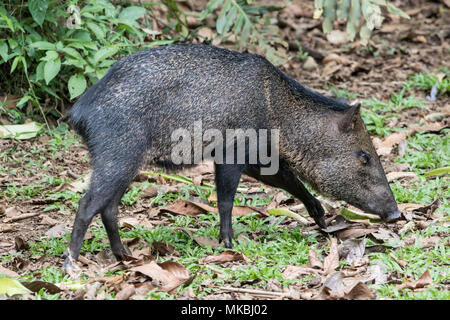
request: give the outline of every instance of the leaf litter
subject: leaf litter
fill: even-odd
[[[334,239],[330,244],[323,235],[317,236],[314,248],[310,248],[307,265],[299,266],[289,265],[282,268],[284,279],[300,280],[307,276],[313,276],[304,286],[295,281],[288,293],[270,294],[250,290],[246,292],[233,291],[233,295],[223,294],[218,298],[230,298],[245,294],[250,297],[347,299],[374,298],[374,291],[367,289],[366,284],[395,283],[399,289],[421,290],[433,284],[428,270],[416,280],[405,280],[405,275],[398,271],[387,274],[381,265],[368,265],[368,254],[421,243],[424,250],[443,244],[448,246],[448,240],[433,236],[416,238],[412,231],[446,223],[442,214],[436,211],[442,200],[437,200],[427,205],[418,203],[400,204],[403,219],[392,225],[386,225],[369,216],[339,215],[339,209],[327,210],[328,228],[321,230],[312,224],[312,218],[300,214],[305,212],[304,206],[283,192],[270,191],[252,178],[244,176],[241,182],[250,186],[243,193],[263,196],[274,195],[274,208],[298,213],[305,220],[286,217],[284,221],[295,224],[282,223],[276,227],[300,227],[305,236],[323,231]],[[282,67],[311,88],[323,92],[323,80],[352,92],[360,92],[360,98],[376,97],[381,100],[389,98],[386,93],[397,92],[398,81],[409,74],[423,69],[424,64],[438,68],[443,60],[441,54],[431,54],[430,39],[426,36],[427,44],[418,40],[422,34],[418,33],[410,37],[412,22],[387,19],[380,32],[392,32],[386,35],[396,44],[401,39],[401,44],[407,51],[416,50],[414,54],[409,54],[392,47],[393,55],[385,55],[381,43],[375,41],[371,45],[380,52],[378,56],[367,55],[356,42],[350,49],[334,47],[315,33],[320,24],[309,18],[299,17],[293,24],[302,28],[302,38],[321,48],[321,57],[312,49],[310,57],[317,61],[313,70],[302,70],[302,64],[292,58]],[[148,290],[166,290],[180,282],[187,285],[191,276],[181,264],[171,267],[158,264],[161,257],[175,263],[179,256],[170,243],[155,241],[149,244],[128,245],[134,258],[117,263],[109,251],[102,251],[103,260],[97,255],[89,253],[81,258],[80,267],[90,280],[87,284],[79,284],[76,295],[66,283],[54,284],[62,290],[62,297],[85,299],[105,299],[105,294],[114,291],[117,299],[144,298]],[[31,240],[39,242],[44,236],[60,238],[70,231],[67,222],[72,222],[75,209],[68,205],[70,213],[66,216],[61,211],[42,214],[47,205],[56,202],[41,195],[18,203],[8,198],[0,203],[0,255],[14,254],[21,250],[22,257],[14,257],[0,267],[0,272],[12,278],[31,271],[40,270],[47,264],[61,266],[61,259],[43,254],[37,258],[31,258],[31,252],[22,244]],[[436,98],[436,103],[427,103],[427,110],[414,110],[415,114],[401,112],[396,126],[402,131],[389,134],[379,140],[376,146],[384,165],[393,163],[393,156],[407,153],[406,139],[418,133],[439,134],[448,126],[448,95],[434,94],[429,90],[421,95]],[[217,213],[216,196],[212,193],[208,204],[192,201],[170,203],[167,207],[124,206],[132,219],[120,219],[122,229],[130,230],[142,225],[151,228],[159,224],[171,225],[166,221],[160,221],[160,211],[192,216],[209,212]],[[61,176],[55,172],[63,172],[74,181],[51,189],[51,193],[69,190],[79,193],[86,189],[89,179],[88,164],[80,161],[86,149],[82,147],[75,147],[55,160],[47,160],[48,174]],[[142,199],[150,199],[160,194],[181,190],[174,182],[187,182],[181,176],[190,177],[190,183],[201,186],[213,181],[214,166],[206,164],[193,169],[181,172],[176,176],[140,177],[146,181],[157,182],[158,186],[153,185],[142,191]],[[202,247],[211,247],[213,254],[203,258],[212,266],[219,264],[228,267],[251,264],[242,253],[220,253],[218,240],[198,235],[188,230],[192,239]],[[48,137],[42,134],[39,139],[18,141],[9,139],[0,141],[0,150],[20,148],[28,150],[35,146],[48,146]],[[407,186],[408,181],[414,178],[415,171],[406,166],[398,166],[390,171],[390,178]],[[22,177],[21,168],[17,168],[17,175],[0,174],[0,181],[4,186],[14,180],[19,186],[34,184],[36,177]],[[442,22],[437,11],[427,18],[420,12],[415,15],[414,29],[423,29],[431,20],[438,23]],[[271,208],[243,206],[232,213],[235,217],[255,212],[264,220],[267,216],[266,210]],[[154,279],[142,273],[130,269],[152,264]],[[112,272],[123,269],[123,275],[103,276],[107,272]],[[399,267],[405,267],[404,260],[392,255]],[[18,220],[12,218],[29,213],[38,213]],[[325,247],[331,244],[330,251],[323,258]],[[251,235],[239,234],[240,238],[253,239]],[[309,5],[292,3],[293,8]],[[282,29],[288,36],[294,30]],[[280,11],[282,16],[289,16],[290,12]],[[377,244],[365,246],[369,240]],[[158,277],[172,281],[158,281]],[[20,243],[14,241],[19,235]],[[383,82],[383,90],[378,89]]]

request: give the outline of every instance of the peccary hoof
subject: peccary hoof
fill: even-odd
[[[386,222],[393,222],[397,220],[401,217],[401,212],[398,210],[394,210],[396,211],[390,212],[381,216],[382,219]]]
[[[316,223],[320,228],[325,229],[327,228],[327,224],[326,223],[324,217],[313,217],[313,218]]]
[[[229,249],[233,248],[233,245],[231,240],[227,239],[228,240],[224,240],[224,244],[225,248]]]

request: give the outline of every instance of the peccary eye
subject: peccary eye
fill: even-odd
[[[360,151],[358,155],[358,157],[362,164],[367,165],[370,161],[371,157],[370,154],[367,153],[363,151]]]

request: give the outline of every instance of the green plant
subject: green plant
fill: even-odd
[[[288,44],[279,37],[279,30],[277,26],[271,23],[270,18],[263,15],[267,13],[283,9],[283,7],[258,5],[251,5],[252,0],[210,0],[203,11],[199,14],[198,19],[203,20],[217,10],[216,29],[219,37],[224,41],[233,35],[237,37],[237,43],[238,47],[243,47],[244,45],[248,48],[258,49],[263,51],[268,59],[276,65],[280,65],[286,61],[286,51]]]
[[[333,29],[333,24],[334,20],[343,20],[347,21],[346,28],[347,37],[350,41],[354,40],[358,30],[361,41],[363,45],[367,45],[369,39],[373,29],[380,27],[384,19],[381,10],[381,6],[385,6],[389,13],[405,18],[410,18],[406,13],[398,8],[388,0],[314,0],[315,9],[313,18],[317,19],[323,16],[322,28],[324,33],[330,33]],[[359,21],[363,21],[362,25]]]
[[[9,79],[0,85],[0,90],[7,92],[16,92],[20,88],[22,97],[17,103],[17,114],[7,114],[12,117],[19,118],[21,113],[31,117],[38,109],[45,121],[48,114],[52,114],[58,117],[62,114],[63,104],[81,95],[87,87],[99,80],[108,70],[118,57],[131,54],[143,47],[148,47],[163,43],[170,43],[183,39],[186,35],[177,38],[170,35],[171,28],[159,35],[145,33],[152,28],[152,24],[144,17],[152,8],[147,9],[142,6],[116,6],[107,0],[74,0],[63,2],[52,0],[30,0],[26,1],[10,0],[0,4],[0,75],[2,79]],[[173,9],[173,1],[163,1],[155,5],[165,5]],[[53,105],[42,103],[49,98]],[[175,22],[174,29],[179,24]],[[27,108],[29,103],[32,108]]]

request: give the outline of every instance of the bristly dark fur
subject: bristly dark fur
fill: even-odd
[[[275,187],[282,188],[302,201],[309,213],[320,227],[325,227],[324,211],[319,201],[303,186],[302,181],[308,182],[320,192],[350,203],[364,210],[390,218],[397,207],[380,162],[359,114],[359,108],[313,92],[288,76],[259,55],[237,52],[212,46],[183,44],[156,48],[139,52],[124,58],[116,63],[103,78],[85,92],[70,110],[70,121],[88,146],[94,167],[89,190],[80,202],[69,247],[66,265],[70,264],[70,257],[77,259],[86,230],[95,214],[100,213],[108,235],[113,253],[120,259],[125,252],[120,240],[117,224],[118,203],[145,158],[171,169],[177,169],[170,160],[172,147],[171,134],[180,127],[193,132],[194,122],[201,120],[202,130],[215,129],[223,133],[228,129],[279,129],[279,171],[273,175],[260,175],[261,164],[216,164],[216,184],[220,217],[220,236],[227,248],[232,246],[231,212],[235,193],[241,174],[245,173]],[[358,158],[359,151],[371,155],[371,161],[363,167]],[[245,152],[248,157],[248,144]]]

